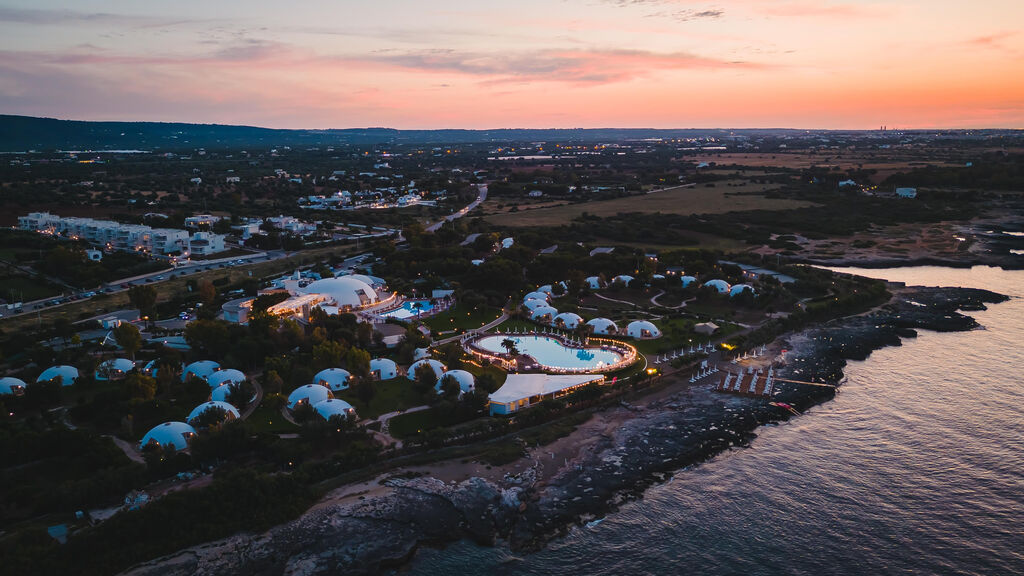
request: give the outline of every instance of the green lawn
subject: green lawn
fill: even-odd
[[[435,408],[396,416],[389,420],[389,431],[391,436],[401,439],[413,436],[420,432],[436,428],[451,427],[468,421],[455,414],[442,415]],[[469,420],[475,420],[477,416],[471,416]]]
[[[359,418],[376,418],[382,414],[426,404],[426,400],[416,389],[415,383],[401,376],[391,380],[373,383],[375,393],[368,403],[361,400],[352,389],[334,394],[336,397],[350,403],[355,408]]]
[[[438,420],[434,409],[430,409],[417,412],[399,415],[390,419],[389,426],[390,435],[396,438],[402,439],[416,434],[422,430],[426,430],[443,426]]]
[[[278,434],[299,432],[299,428],[284,418],[278,410],[274,410],[266,405],[259,405],[249,417],[247,421],[256,431]]]
[[[465,363],[462,368],[477,377],[486,373],[491,375],[499,385],[503,384],[507,377],[507,372],[495,365],[485,366],[479,366],[475,364]]]
[[[459,303],[447,311],[424,320],[425,324],[437,333],[452,330],[478,328],[483,325],[494,320],[502,314],[498,308],[483,306],[473,307]]]

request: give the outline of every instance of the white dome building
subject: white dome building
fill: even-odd
[[[553,322],[555,326],[558,326],[570,330],[574,330],[580,326],[583,322],[583,319],[577,314],[570,312],[564,312],[556,315]]]
[[[540,323],[548,324],[558,315],[558,310],[550,306],[543,306],[535,309],[531,312],[531,320]]]
[[[598,290],[604,287],[603,286],[600,276],[591,276],[584,279],[590,290]]]
[[[397,377],[398,373],[397,364],[392,360],[385,358],[377,358],[370,361],[370,371],[372,376],[379,380],[389,380]]]
[[[216,408],[218,408],[224,411],[224,417],[221,423],[240,418],[240,412],[232,405],[224,401],[209,401],[199,405],[190,412],[187,421],[190,425],[194,424],[194,421],[207,411]]]
[[[585,325],[593,327],[593,333],[599,335],[614,335],[618,334],[619,330],[618,326],[613,321],[602,317],[601,317],[588,320]]]
[[[651,322],[644,320],[637,320],[629,323],[627,327],[627,334],[631,337],[637,339],[655,339],[661,336],[659,329]]]
[[[688,287],[691,283],[696,282],[696,278],[693,276],[685,275],[680,277],[680,280],[683,287],[684,288]]]
[[[618,275],[613,278],[612,283],[620,283],[624,285],[624,286],[628,286],[634,279],[634,277],[627,275]]]
[[[313,383],[327,387],[334,392],[342,391],[349,388],[349,384],[352,379],[350,372],[341,368],[328,368],[317,373],[313,379]]]
[[[430,353],[429,348],[418,348],[414,350],[413,357],[413,361],[415,361],[430,357]]]
[[[0,379],[0,396],[7,395],[19,395],[23,394],[26,387],[26,383],[20,379],[13,377],[4,377]]]
[[[540,287],[535,291],[540,292],[541,292],[550,296],[553,292],[553,288],[552,285],[548,284],[549,285],[544,285]]]
[[[226,369],[217,371],[208,376],[206,379],[211,388],[216,388],[222,385],[233,384],[242,382],[247,379],[246,375],[237,369]]]
[[[421,359],[410,365],[407,371],[407,379],[415,381],[416,379],[416,373],[419,368],[424,365],[430,366],[433,370],[437,378],[439,379],[444,375],[447,370],[446,365],[435,359]]]
[[[216,362],[208,360],[201,360],[187,365],[182,372],[181,381],[186,382],[189,378],[196,377],[205,380],[212,374],[219,369],[220,365]]]
[[[41,373],[37,379],[36,383],[48,382],[61,376],[62,382],[62,386],[70,386],[74,384],[79,376],[79,371],[74,366],[60,365],[56,365],[48,368]]]
[[[332,417],[339,416],[344,418],[355,417],[355,409],[348,403],[343,400],[331,398],[317,403],[312,408],[325,420],[329,421]]]
[[[756,294],[754,288],[748,284],[738,284],[731,287],[729,293],[730,297],[734,297],[746,291]]]
[[[726,281],[719,279],[713,279],[708,281],[703,284],[704,287],[710,287],[716,290],[718,293],[723,294],[729,292],[730,286]]]
[[[547,301],[532,299],[525,301],[523,305],[525,308],[531,312],[539,308],[544,307],[550,307]]]
[[[334,397],[327,387],[315,384],[307,384],[297,388],[288,396],[288,409],[293,410],[305,403],[314,406],[318,403]]]
[[[302,294],[318,294],[324,296],[333,301],[335,306],[340,310],[361,309],[379,302],[379,298],[376,291],[367,283],[352,276],[345,276],[334,278],[328,278],[315,281],[304,287],[297,290]]]
[[[122,378],[135,367],[135,363],[129,359],[123,358],[118,358],[114,359],[109,359],[101,363],[94,372],[94,376],[95,380],[100,381]]]
[[[226,383],[228,384],[223,384],[215,388],[211,391],[210,398],[211,401],[220,402],[225,402],[230,404],[229,397],[236,384],[232,383]],[[250,403],[255,401],[257,395],[254,388],[253,395],[246,401]]]
[[[385,280],[381,278],[373,276],[360,274],[352,274],[344,276],[340,278],[349,278],[357,280],[368,285],[376,291],[386,288],[387,284]]]
[[[549,296],[547,293],[539,291],[535,291],[529,293],[524,296],[523,301],[524,303],[530,300],[539,300],[545,303],[549,301]]]
[[[148,431],[139,444],[140,449],[144,449],[151,444],[155,444],[165,449],[172,445],[178,451],[187,449],[190,441],[196,434],[195,428],[183,422],[172,421],[161,424]]]
[[[459,386],[460,394],[470,392],[475,389],[475,377],[470,373],[463,370],[455,369],[445,373],[443,377],[439,379],[435,387],[439,394],[443,392],[443,381],[450,378],[454,380]]]

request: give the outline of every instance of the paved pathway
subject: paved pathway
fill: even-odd
[[[488,188],[486,184],[478,186],[478,198],[462,209],[452,214],[445,217],[439,221],[426,227],[426,232],[436,232],[443,225],[448,222],[464,216],[484,202],[487,198]]]
[[[264,393],[261,385],[255,380],[254,375],[249,377],[249,381],[253,384],[256,392],[256,396],[254,401],[247,405],[240,415],[241,420],[249,417],[261,403],[263,399]]]
[[[688,300],[685,300],[676,306],[666,306],[660,304],[655,300],[666,293],[662,289],[659,293],[651,297],[650,301],[653,305],[662,307],[670,309],[677,309],[685,307],[688,302],[695,300],[695,297]]]

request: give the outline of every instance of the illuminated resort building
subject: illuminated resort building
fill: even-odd
[[[399,302],[396,294],[386,292],[386,286],[382,279],[361,275],[353,275],[322,279],[309,282],[296,275],[290,278],[278,281],[276,287],[262,292],[266,294],[287,292],[288,298],[267,308],[267,312],[282,317],[292,317],[300,320],[307,321],[312,310],[318,307],[328,314],[333,315],[341,313],[377,313],[394,307]],[[222,306],[225,321],[246,323],[252,312],[252,308],[255,298],[249,297],[229,301]]]
[[[557,375],[532,373],[534,374],[509,374],[501,388],[489,395],[489,411],[491,415],[500,414],[511,414],[543,401],[563,397],[584,386],[603,383],[605,379],[601,374]]]

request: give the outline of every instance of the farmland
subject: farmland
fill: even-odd
[[[727,180],[708,185],[669,188],[640,195],[601,201],[531,209],[521,209],[515,212],[504,212],[488,216],[487,220],[495,224],[514,227],[531,226],[560,226],[585,213],[601,217],[614,216],[621,213],[668,213],[681,215],[722,213],[736,211],[759,210],[780,210],[804,207],[814,205],[809,202],[793,200],[768,198],[761,194],[776,189],[778,185],[753,183],[745,180]]]

